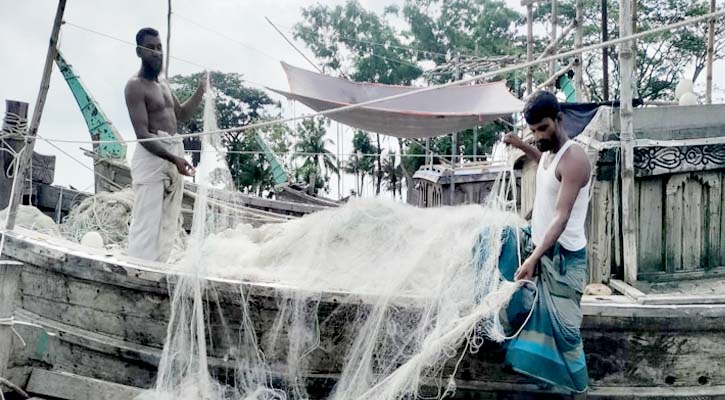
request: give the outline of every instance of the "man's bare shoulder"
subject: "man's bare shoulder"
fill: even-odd
[[[569,149],[562,157],[559,164],[558,173],[562,176],[570,176],[576,180],[581,180],[585,183],[588,182],[591,171],[591,163],[585,150],[579,145],[575,143]]]
[[[127,82],[125,88],[125,92],[127,96],[133,94],[137,94],[135,95],[142,94],[145,90],[145,85],[142,79],[136,75],[130,77]]]

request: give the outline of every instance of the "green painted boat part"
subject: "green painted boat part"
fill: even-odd
[[[55,60],[59,69],[66,81],[82,113],[91,136],[92,140],[97,141],[114,142],[112,143],[93,143],[93,151],[99,156],[105,158],[126,160],[127,147],[120,134],[99,106],[97,102],[90,94],[83,84],[79,77],[63,57],[59,50]]]

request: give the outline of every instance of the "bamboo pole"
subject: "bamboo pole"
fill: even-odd
[[[558,78],[568,72],[572,68],[576,66],[576,60],[572,60],[569,64],[557,71],[551,76],[543,83],[536,87],[534,90],[537,91],[555,83]]]
[[[581,53],[577,55],[577,62],[575,66],[575,77],[576,101],[580,102],[584,101],[583,67],[583,62],[582,55]],[[580,49],[583,45],[583,0],[576,0],[576,24],[575,47]]]
[[[453,206],[455,205],[455,176],[456,168],[458,164],[457,156],[458,146],[458,132],[454,132],[452,135],[452,145],[451,154],[452,172],[450,184],[450,205]],[[455,56],[456,66],[455,75],[456,75],[455,79],[458,80],[462,79],[462,71],[460,67],[460,54],[458,51]]]
[[[533,61],[533,5],[528,3],[527,8],[527,62]],[[526,91],[527,95],[531,95],[533,88],[533,66],[527,68],[526,83]]]
[[[552,44],[556,44],[557,39],[558,13],[557,0],[551,0],[551,35],[550,39]],[[549,76],[553,76],[556,72],[556,68],[557,60],[551,60],[549,67]],[[552,89],[554,86],[552,84]]]
[[[170,51],[171,27],[172,5],[172,0],[168,0],[167,26],[167,34],[166,49],[165,72],[165,76],[168,81],[169,75]]]
[[[715,26],[715,17],[709,20],[708,33],[707,62],[706,89],[706,104],[712,104],[713,70],[714,46]],[[716,9],[715,0],[710,0],[710,13],[714,13]]]
[[[37,133],[49,87],[51,74],[54,60],[57,53],[56,47],[66,3],[66,0],[59,0],[46,58],[39,93],[35,105],[33,115],[25,142],[24,148],[16,166],[16,178],[13,183],[13,194],[10,200],[7,221],[4,229],[11,230],[14,228],[17,211],[22,198],[23,192],[22,188],[27,172],[27,167],[31,161],[35,142],[34,138]]]
[[[621,80],[620,85],[620,119],[621,131],[620,135],[621,145],[622,213],[623,252],[624,273],[626,282],[631,284],[637,280],[637,259],[636,214],[634,197],[635,193],[634,170],[634,135],[632,102],[633,96],[633,40],[622,43],[619,55]],[[632,15],[629,11],[632,6],[632,0],[620,0],[620,37],[626,37],[632,35]]]
[[[564,29],[561,33],[554,41],[549,43],[549,44],[544,50],[537,58],[537,61],[551,54],[556,47],[557,47],[559,43],[567,37],[569,33],[577,27],[577,22],[573,22]]]
[[[602,97],[603,101],[609,101],[609,56],[607,47],[602,47],[602,68],[603,72],[602,83],[603,94]],[[608,25],[607,0],[601,0],[601,16],[602,43],[608,42]]]

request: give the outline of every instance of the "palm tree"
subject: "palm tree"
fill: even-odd
[[[323,117],[318,118],[307,119],[302,122],[299,128],[298,139],[294,147],[295,151],[294,158],[303,160],[302,169],[309,172],[303,175],[308,177],[313,176],[322,177],[323,181],[327,181],[330,172],[334,173],[338,172],[335,155],[325,147],[327,144],[334,145],[333,141],[325,137],[327,124],[329,126],[329,121]],[[317,186],[316,183],[308,182],[309,184]],[[315,170],[316,174],[308,173]],[[325,173],[322,173],[323,168]]]
[[[402,199],[402,187],[403,173],[401,165],[395,163],[395,152],[391,152],[385,159],[382,164],[382,172],[386,190],[391,190],[394,200],[396,196],[396,192],[399,193]]]

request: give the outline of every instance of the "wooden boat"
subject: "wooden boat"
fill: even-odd
[[[138,388],[147,388],[153,385],[169,317],[168,283],[177,276],[168,266],[119,256],[111,258],[104,252],[18,228],[6,234],[6,255],[23,264],[13,272],[2,275],[0,296],[15,302],[15,318],[44,328],[16,325],[15,329],[28,345],[24,346],[14,339],[6,377],[21,387],[26,387],[34,369],[62,372]],[[673,397],[697,394],[704,396],[725,396],[725,339],[723,321],[725,308],[721,298],[693,292],[687,297],[669,301],[661,296],[643,294],[619,281],[618,286],[626,295],[585,296],[582,303],[585,316],[582,329],[591,379],[591,398]],[[305,369],[311,392],[324,393],[338,376],[345,340],[340,340],[340,329],[344,329],[346,318],[360,306],[359,298],[331,292],[322,296],[319,309],[321,345],[309,356]],[[530,380],[504,371],[500,364],[502,353],[495,345],[487,346],[479,353],[466,355],[456,376],[457,391],[453,399],[478,398],[485,393],[503,396],[513,393],[552,394],[557,392],[539,386]],[[281,291],[293,289],[264,284],[210,278],[209,282],[216,290],[228,327],[240,327],[240,288],[255,307],[250,312],[260,344],[275,315]],[[229,365],[229,342],[220,327],[221,322],[212,314],[208,322],[215,347],[211,349],[210,362],[217,373]],[[282,360],[269,360],[283,381]],[[0,334],[12,335],[7,329]]]
[[[639,246],[637,263],[624,259],[619,224],[631,215],[621,214],[618,166],[619,139],[616,110],[601,111],[593,125],[576,138],[587,146],[596,166],[589,226],[590,250],[590,281],[607,283],[618,294],[584,296],[582,332],[589,370],[592,398],[725,398],[725,288],[721,281],[725,253],[722,185],[725,172],[725,105],[636,109],[633,115],[639,136],[634,145],[635,163],[633,171],[637,196],[636,218],[644,228],[635,236]],[[19,228],[2,234],[6,241],[3,253],[10,261],[0,262],[0,375],[36,394],[57,398],[110,398],[107,393],[73,397],[62,392],[82,386],[70,383],[92,378],[96,389],[111,382],[116,393],[128,394],[153,385],[169,318],[168,284],[178,275],[171,266],[113,255]],[[501,368],[501,349],[489,343],[479,354],[466,354],[457,373],[454,399],[532,397],[548,398],[561,393]],[[345,341],[346,316],[365,306],[366,300],[348,293],[327,292],[320,299],[319,312],[321,345],[306,358],[305,373],[311,392],[322,396],[338,378]],[[303,289],[209,277],[229,327],[240,327],[240,289],[246,293],[256,334],[261,340],[268,330],[283,292]],[[211,339],[214,343],[209,360],[214,372],[222,378],[230,365],[230,342],[220,328],[221,323],[213,313],[208,318]],[[532,200],[532,165],[521,164],[522,208],[525,213]],[[284,384],[283,360],[268,359],[280,384]],[[123,173],[107,176],[111,182],[121,181]],[[109,166],[109,171],[127,171],[119,166]],[[26,342],[24,347],[11,328]],[[416,313],[415,305],[409,305],[409,312]]]
[[[591,398],[723,398],[725,392],[725,285],[721,282],[724,251],[722,180],[725,174],[724,139],[725,105],[647,108],[635,110],[636,126],[641,127],[635,147],[637,197],[637,217],[642,227],[637,238],[640,245],[638,280],[623,282],[622,238],[618,235],[621,218],[617,154],[619,145],[616,109],[601,108],[587,128],[575,139],[587,147],[595,166],[592,207],[588,225],[590,282],[606,282],[616,294],[584,297],[582,330],[590,375]],[[153,384],[169,314],[168,283],[177,275],[167,266],[108,254],[21,229],[6,234],[5,255],[23,264],[14,283],[12,274],[1,274],[3,295],[15,301],[15,312],[4,315],[35,323],[58,335],[49,337],[41,328],[14,326],[28,345],[23,347],[14,339],[7,376],[20,386],[28,385],[35,371],[63,372],[144,389]],[[556,395],[556,389],[541,387],[531,380],[502,370],[500,348],[488,344],[484,352],[466,355],[456,376],[457,391],[453,398],[509,398],[510,394],[540,396]],[[344,293],[326,293],[322,298],[318,316],[327,323],[321,330],[321,346],[311,354],[306,367],[311,393],[325,393],[338,376],[343,343],[336,339],[345,325],[344,313],[330,314],[337,306],[352,312],[361,305]],[[230,327],[239,326],[239,289],[249,293],[257,336],[263,337],[275,315],[280,291],[300,288],[280,288],[273,285],[210,278]],[[209,320],[214,344],[210,361],[217,371],[224,370],[228,346],[213,316]],[[526,212],[533,197],[531,165],[521,163],[522,212]],[[271,360],[273,368],[281,372],[281,360]],[[116,168],[114,178],[120,181],[124,169]],[[0,327],[0,336],[12,333]]]

